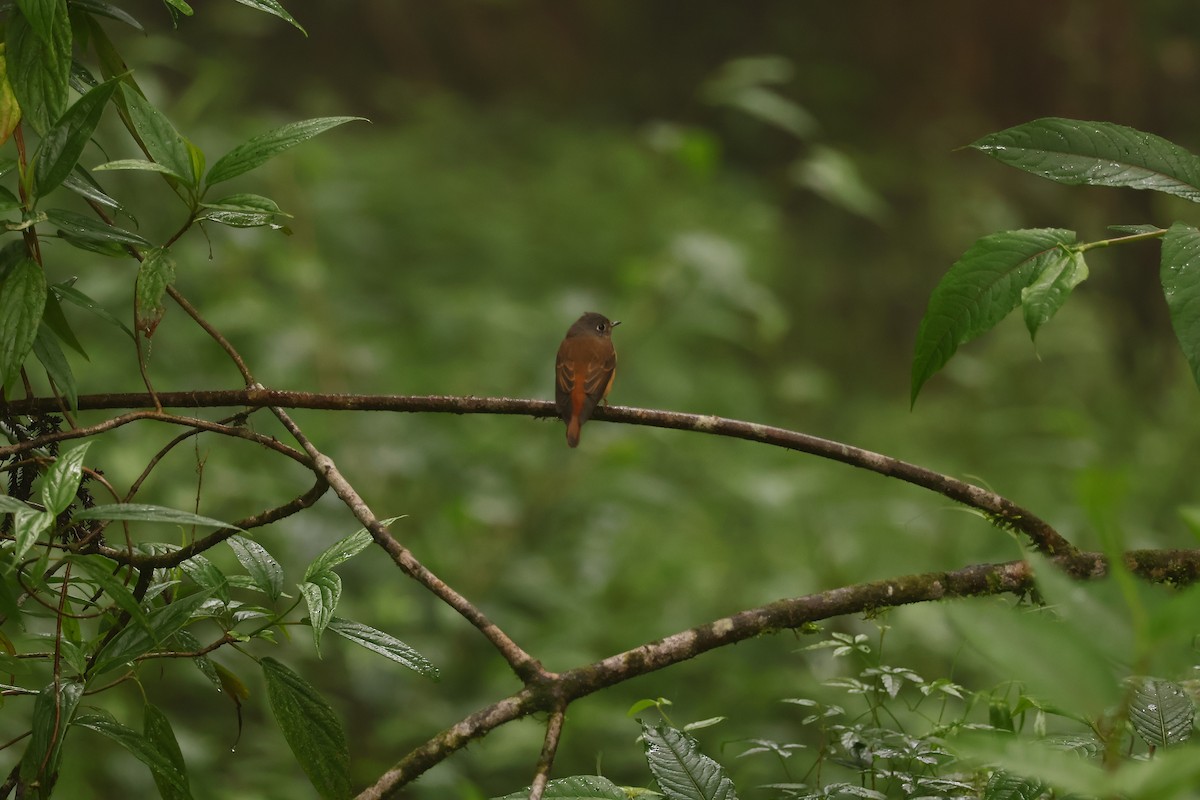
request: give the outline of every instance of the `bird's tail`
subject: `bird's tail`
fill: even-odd
[[[578,416],[572,415],[567,424],[566,437],[568,445],[573,448],[578,446],[580,438],[581,424]]]

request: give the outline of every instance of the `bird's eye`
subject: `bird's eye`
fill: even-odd
[[[602,322],[597,324],[597,331],[601,333],[605,331],[606,327],[605,323]]]

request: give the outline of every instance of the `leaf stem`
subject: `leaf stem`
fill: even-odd
[[[1168,230],[1160,228],[1156,230],[1090,242],[1070,247],[1069,249],[1081,254],[1093,249],[1160,238],[1166,234]]]

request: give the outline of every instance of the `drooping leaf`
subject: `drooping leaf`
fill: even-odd
[[[20,779],[27,784],[39,777],[49,778],[57,773],[61,757],[61,745],[84,688],[82,683],[72,681],[63,683],[52,683],[43,688],[35,700],[32,715],[32,732],[20,766]],[[40,797],[49,797],[49,785],[44,792]]]
[[[126,520],[131,521],[158,522],[186,526],[196,525],[215,528],[242,530],[230,523],[180,510],[155,505],[131,503],[120,503],[116,504],[101,504],[75,513],[74,519]]]
[[[37,198],[43,197],[60,184],[72,172],[99,122],[105,107],[117,86],[117,78],[97,86],[86,93],[71,106],[44,136],[35,156],[34,171],[34,192]]]
[[[129,114],[137,134],[153,161],[166,168],[169,174],[188,186],[193,187],[198,186],[199,176],[194,173],[187,140],[177,131],[168,119],[135,88],[127,83],[122,83],[122,92]]]
[[[8,78],[25,119],[39,135],[44,135],[62,115],[67,106],[72,54],[72,32],[65,0],[46,0],[38,4],[50,13],[45,37],[39,35],[23,13],[9,15],[6,29],[5,48]]]
[[[344,730],[334,711],[316,689],[296,673],[275,659],[267,657],[261,661],[272,711],[284,737],[298,762],[321,797],[327,800],[342,800],[350,796],[349,753]]]
[[[108,225],[91,217],[61,209],[51,209],[46,212],[47,220],[59,228],[62,232],[82,240],[151,248],[151,243],[140,235],[113,225]]]
[[[629,796],[625,791],[606,777],[587,775],[550,780],[542,796],[544,800],[628,800]],[[492,800],[528,800],[531,791],[527,789],[497,798]]]
[[[1160,279],[1166,299],[1172,326],[1197,384],[1200,385],[1200,229],[1178,222],[1172,225],[1163,239],[1161,252]]]
[[[8,77],[8,59],[5,43],[0,42],[0,146],[6,142],[21,120],[21,109]]]
[[[1094,185],[1153,190],[1200,202],[1200,159],[1166,139],[1128,127],[1112,123],[1056,118],[1043,118],[988,135],[969,145],[1007,164],[1054,181],[1070,185]]]
[[[642,725],[647,763],[660,789],[668,800],[737,800],[736,790],[721,765],[701,752],[695,740],[686,734],[663,723],[654,726]]]
[[[55,515],[48,511],[28,508],[14,511],[13,535],[15,542],[14,559],[21,560],[41,535],[52,527],[55,521]]]
[[[277,0],[236,0],[242,4],[251,7],[275,16],[287,22],[297,29],[307,37],[307,32],[283,7]]]
[[[146,630],[150,631],[150,619],[128,586],[114,573],[115,563],[100,555],[68,556],[72,564],[82,571],[90,581],[103,590],[108,599],[114,602],[121,610],[130,615],[131,620]]]
[[[365,648],[403,665],[424,676],[437,680],[440,676],[439,670],[421,654],[407,644],[384,632],[360,623],[332,616],[328,624],[328,629]]]
[[[225,541],[239,562],[251,578],[255,587],[264,593],[272,600],[277,600],[283,594],[283,571],[281,566],[262,545],[246,537],[233,536]]]
[[[1156,748],[1179,744],[1189,739],[1192,733],[1195,714],[1195,703],[1180,685],[1170,681],[1154,678],[1138,679],[1129,704],[1129,717],[1134,729],[1143,740]]]
[[[135,290],[136,328],[148,338],[152,337],[165,312],[165,307],[162,300],[167,288],[173,284],[175,279],[175,261],[165,249],[157,248],[147,253],[139,268]]]
[[[61,453],[44,477],[41,489],[42,504],[54,515],[61,514],[74,500],[81,481],[82,473],[82,464],[91,443],[89,440]]]
[[[78,394],[74,374],[57,338],[46,325],[41,325],[33,345],[33,353],[41,364],[70,409],[78,411]]]
[[[912,365],[911,403],[915,400],[923,384],[949,360],[958,347],[993,327],[1021,302],[1022,290],[1034,280],[1049,259],[1075,240],[1075,232],[1059,229],[1030,229],[1002,232],[982,237],[952,266],[931,294],[929,305],[919,327]]]
[[[299,586],[301,594],[305,601],[309,615],[309,620],[313,631],[314,643],[319,656],[321,638],[333,615],[341,596],[342,586],[340,577],[333,571],[324,571],[313,575]]]
[[[56,287],[51,286],[43,312],[43,324],[56,335],[59,340],[66,344],[86,359],[88,358],[83,346],[74,333],[64,314],[56,292]]]
[[[186,773],[177,767],[170,756],[162,752],[156,744],[149,738],[105,714],[91,714],[77,717],[72,724],[101,734],[120,745],[149,768],[158,784],[165,783],[171,787],[174,793],[170,795],[163,794],[164,798],[190,797],[190,793]],[[168,722],[167,731],[171,731]]]
[[[205,590],[180,598],[150,613],[148,627],[128,626],[123,629],[97,654],[92,673],[98,675],[110,669],[129,662],[164,644],[191,619],[193,615],[209,597]]]
[[[332,128],[351,121],[364,120],[360,117],[343,116],[311,119],[282,126],[255,137],[225,154],[213,164],[206,178],[206,183],[211,186],[238,176],[255,168],[284,151]]]
[[[1082,253],[1057,249],[1047,253],[1037,268],[1038,275],[1033,282],[1021,290],[1021,300],[1026,326],[1030,333],[1031,339],[1035,339],[1039,328],[1053,317],[1066,300],[1072,290],[1088,277],[1088,269]]]
[[[179,629],[167,643],[171,649],[183,652],[196,652],[202,649],[203,645],[188,629]],[[213,662],[207,655],[200,655],[192,658],[193,662],[203,675],[218,689],[223,688]]]
[[[47,288],[43,271],[36,261],[24,257],[13,266],[0,286],[0,385],[6,386],[15,379],[31,350],[38,331],[46,300]]]
[[[118,318],[87,295],[72,286],[67,282],[54,284],[50,287],[50,291],[58,298],[69,302],[94,314],[106,322],[120,329],[130,338],[134,337],[133,332]]]
[[[140,22],[126,11],[102,0],[72,0],[72,5],[94,15],[102,16],[122,22],[132,27],[140,33],[145,33],[145,29]]]
[[[191,797],[185,761],[169,720],[161,710],[152,704],[146,704],[143,711],[143,735],[147,742],[159,752],[182,780],[182,786],[178,785],[166,776],[160,774],[152,768],[153,777],[163,800],[187,800]]]
[[[63,186],[73,192],[87,199],[116,210],[125,213],[124,207],[115,199],[106,193],[86,169],[77,165],[76,169],[64,179]]]

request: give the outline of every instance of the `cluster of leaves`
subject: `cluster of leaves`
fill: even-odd
[[[738,757],[771,757],[784,779],[757,786],[760,795],[779,800],[833,800],[837,798],[981,798],[991,800],[1117,796],[1161,800],[1191,797],[1200,770],[1192,738],[1196,715],[1195,680],[1152,677],[1141,671],[1151,667],[1189,675],[1195,668],[1195,653],[1183,622],[1196,612],[1200,591],[1175,592],[1137,583],[1123,572],[1099,584],[1080,586],[1044,562],[1038,574],[1040,602],[1016,608],[991,601],[946,608],[951,622],[997,674],[1009,676],[994,689],[972,692],[950,678],[927,680],[911,668],[883,663],[884,624],[875,645],[865,633],[833,633],[804,651],[824,651],[858,668],[822,682],[835,698],[790,697],[781,701],[802,710],[795,742],[753,738]],[[667,699],[639,702],[630,714],[656,707],[666,720],[655,726],[643,725],[647,764],[656,786],[651,794],[671,800],[733,800],[739,796],[726,767],[703,753],[690,732],[724,721],[723,716],[676,728],[666,715]],[[546,797],[561,800],[618,800],[645,795],[652,790],[618,786],[602,776],[576,776],[551,782]],[[515,800],[526,795],[514,793],[498,800]],[[805,762],[801,773],[791,767],[795,761]]]
[[[933,291],[918,332],[912,366],[911,399],[913,403],[925,382],[952,357],[958,347],[993,327],[1019,306],[1031,337],[1062,307],[1069,295],[1089,275],[1084,255],[1092,249],[1161,238],[1160,280],[1173,327],[1196,381],[1200,384],[1200,230],[1183,220],[1164,227],[1156,224],[1110,225],[1119,237],[1079,243],[1075,231],[1053,228],[1006,231],[983,236],[952,266]],[[1044,118],[986,136],[970,145],[1004,163],[1063,184],[1105,186],[1154,191],[1200,203],[1200,157],[1158,136],[1113,123]]]

